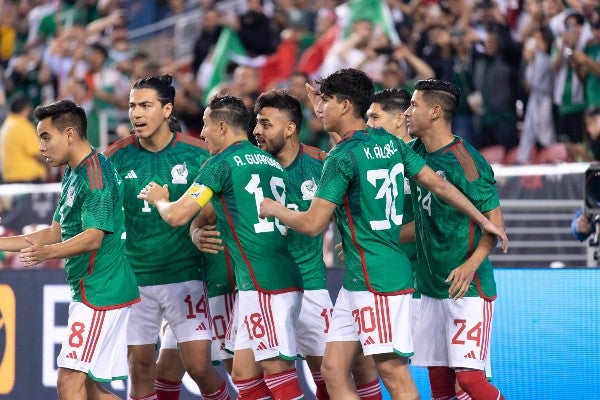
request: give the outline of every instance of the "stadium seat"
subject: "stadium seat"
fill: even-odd
[[[502,164],[504,160],[506,155],[506,151],[502,145],[494,145],[488,146],[483,148],[479,150],[482,156],[491,164]]]
[[[515,165],[517,159],[518,147],[515,147],[508,151],[504,160],[504,164],[507,165]],[[537,151],[535,147],[531,150],[531,151],[529,159],[532,160],[532,164],[537,158]]]
[[[544,148],[538,152],[536,159],[535,159],[537,164],[555,164],[569,161],[568,153],[565,144],[560,142],[558,142]]]

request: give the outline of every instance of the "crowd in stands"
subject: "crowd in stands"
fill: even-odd
[[[377,88],[402,87],[410,90],[418,79],[437,78],[454,82],[463,93],[453,130],[496,162],[523,164],[538,162],[544,149],[552,149],[558,161],[588,161],[600,158],[600,67],[600,0],[177,0],[5,0],[0,2],[0,110],[2,121],[12,112],[11,103],[27,98],[31,107],[69,97],[84,107],[88,114],[90,142],[100,147],[100,117],[105,110],[127,112],[130,83],[147,74],[172,73],[178,87],[175,110],[185,132],[198,137],[202,124],[202,114],[208,95],[226,91],[242,98],[250,107],[262,90],[285,86],[306,105],[301,141],[328,150],[328,137],[314,117],[303,85],[343,67],[361,68],[374,80]],[[132,40],[132,27],[142,14],[151,22],[175,20],[173,33],[167,41],[151,37],[145,41]],[[214,76],[220,70],[217,44],[234,47],[222,37],[226,34],[239,39],[240,55],[229,57],[222,76]],[[116,135],[129,135],[128,124],[115,124]],[[55,173],[47,179],[59,179]]]

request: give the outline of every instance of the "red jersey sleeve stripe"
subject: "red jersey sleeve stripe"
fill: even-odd
[[[129,136],[121,139],[117,141],[108,147],[107,147],[103,153],[106,157],[110,157],[114,154],[119,150],[124,148],[130,145],[135,143],[135,138],[134,134]]]
[[[90,189],[103,189],[103,181],[101,168],[97,152],[86,161],[86,165],[88,174],[88,178],[90,186]]]
[[[302,144],[301,147],[302,152],[312,158],[319,160],[323,160],[325,159],[327,154],[321,150],[315,147]]]
[[[461,165],[466,177],[469,182],[473,181],[479,178],[479,173],[473,159],[462,143],[460,142],[453,146],[452,146],[451,150]]]

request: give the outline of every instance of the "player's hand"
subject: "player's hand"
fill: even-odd
[[[27,237],[24,238],[31,245],[24,248],[20,251],[19,257],[19,261],[26,267],[30,267],[38,264],[46,260],[48,255],[46,250],[46,246],[40,244],[33,241]]]
[[[337,252],[338,250],[338,256],[340,260],[344,261],[345,259],[342,243],[343,242],[338,242],[334,247]]]
[[[220,232],[216,230],[216,227],[212,225],[206,225],[201,228],[195,229],[192,233],[192,241],[200,251],[207,253],[216,254],[224,249],[222,239],[219,238]]]
[[[169,201],[169,196],[168,185],[161,186],[154,182],[150,182],[141,190],[137,197],[139,199],[147,201],[150,204],[154,206],[160,201]]]
[[[448,290],[449,298],[459,299],[465,296],[469,288],[474,276],[478,266],[474,266],[474,267],[470,264],[465,263],[458,267],[453,270],[449,275],[445,282],[452,282]]]
[[[322,118],[322,112],[318,111],[322,101],[321,96],[318,90],[308,83],[305,83],[305,88],[307,92],[307,95],[312,106],[316,116],[320,119]]]
[[[578,232],[585,235],[589,234],[591,230],[591,225],[590,221],[586,216],[582,215],[580,215],[577,220],[577,232]]]
[[[508,247],[508,239],[505,229],[495,224],[490,221],[488,221],[482,228],[483,231],[491,234],[497,237],[501,242],[501,246],[503,253],[507,253]]]
[[[269,198],[266,198],[260,203],[259,218],[264,218],[273,217],[276,209],[282,206],[280,203],[274,200]]]

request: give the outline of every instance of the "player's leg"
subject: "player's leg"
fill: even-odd
[[[161,285],[155,286],[143,286],[139,288],[141,301],[133,305],[127,328],[128,360],[129,369],[130,399],[153,399],[156,395],[154,384],[156,373],[155,351],[162,321],[163,310],[160,303],[162,295]]]
[[[328,392],[331,399],[359,399],[351,374],[351,370],[355,360],[362,351],[357,333],[358,329],[355,319],[352,313],[353,308],[352,303],[351,293],[342,287],[338,294],[331,321],[331,325],[326,338],[327,341],[323,360],[321,370],[323,377],[326,383]]]
[[[330,326],[330,321],[333,309],[333,305],[328,291],[324,289],[322,290],[305,290],[302,296],[302,304],[296,330],[296,338],[298,349],[298,354],[302,355],[305,359],[314,381],[316,388],[316,400],[329,400],[326,385],[321,373],[321,368],[323,356],[325,349],[325,338]]]
[[[231,375],[233,362],[233,348],[228,349],[228,332],[233,319],[235,299],[235,293],[229,293],[209,298],[209,304],[212,322],[213,335],[211,345],[211,360],[215,363],[222,363],[228,373]]]
[[[228,398],[228,391],[226,383],[212,364],[211,355],[211,341],[212,337],[211,320],[208,297],[204,282],[194,280],[172,284],[163,285],[163,295],[165,299],[165,316],[178,342],[181,356],[186,371],[198,386],[203,397],[208,400],[219,400]]]
[[[445,299],[448,313],[447,324],[449,355],[450,366],[455,368],[456,379],[461,388],[474,400],[495,399],[502,399],[500,391],[487,380],[484,371],[488,354],[492,325],[494,303],[478,297],[467,297],[457,300]]]
[[[86,400],[86,391],[85,387],[86,373],[66,368],[58,368],[57,391],[59,400]]]
[[[356,359],[352,367],[352,374],[360,400],[382,400],[382,395],[381,386],[379,381],[375,363],[372,356],[365,356],[361,353]]]
[[[87,396],[87,400],[119,400],[120,398],[103,387],[100,383],[93,380],[88,376],[85,381],[85,384]]]
[[[102,399],[116,398],[109,396],[108,391],[93,390],[95,386],[91,387],[91,393],[86,392],[86,381],[90,376],[99,381],[109,381],[127,378],[127,346],[126,341],[127,323],[130,313],[130,307],[108,310],[95,310],[82,303],[72,302],[69,308],[69,316],[67,328],[67,335],[63,341],[60,354],[57,359],[58,373],[57,389],[59,398],[69,400],[92,398],[102,395]]]
[[[182,379],[185,373],[185,369],[174,334],[167,322],[165,321],[161,329],[160,351],[156,363],[156,370],[155,387],[158,400],[178,400],[180,395],[182,384]]]
[[[238,400],[256,400],[271,399],[271,394],[263,378],[263,372],[259,364],[255,361],[254,354],[251,348],[236,348],[234,352],[232,371],[231,374],[233,382],[238,391]],[[240,337],[236,337],[236,344],[242,346],[241,341],[246,341],[243,335]]]
[[[243,347],[252,349],[256,362],[258,362],[264,373],[264,380],[274,398],[279,399],[296,399],[303,398],[295,367],[295,361],[297,353],[297,346],[295,336],[295,331],[301,305],[301,293],[296,291],[277,294],[272,294],[255,291],[239,291],[238,300],[244,307],[238,307],[235,312],[240,315],[237,334]],[[236,351],[239,346],[236,339]]]
[[[353,296],[355,300],[354,305],[354,315],[358,315],[361,328],[359,336],[364,354],[373,356],[379,374],[392,399],[397,400],[414,400],[420,397],[408,366],[408,357],[414,354],[411,327],[411,318],[412,294],[394,295],[385,296],[368,292],[354,292]]]

